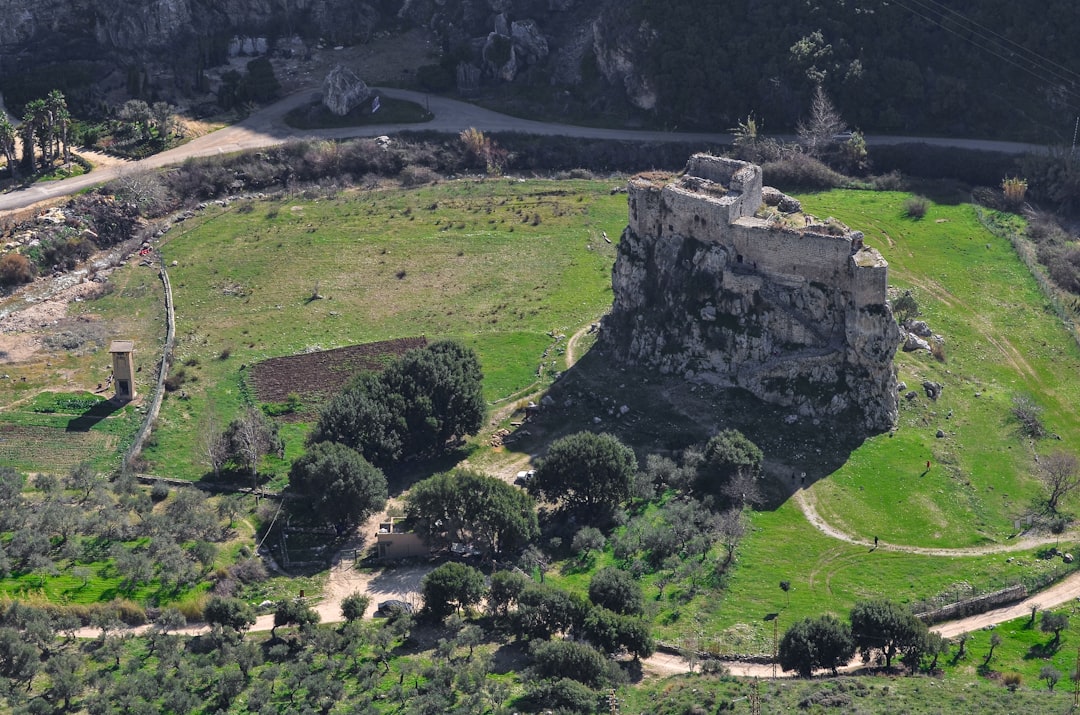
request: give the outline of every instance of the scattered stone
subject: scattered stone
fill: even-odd
[[[631,409],[625,404],[620,406],[619,411],[620,415],[626,415],[630,410]]]
[[[1074,558],[1071,553],[1065,552],[1067,553],[1062,554],[1062,558],[1064,563],[1068,564],[1073,562]]]
[[[910,391],[905,395],[905,399],[909,401],[910,401],[914,400],[917,396],[917,392],[915,391]]]
[[[799,419],[798,415],[794,414],[790,414],[785,416],[783,420],[785,424],[790,425],[795,424]]]
[[[942,429],[938,429],[936,433],[936,438],[941,439],[945,437],[945,433]]]
[[[907,388],[906,382],[900,382],[897,387],[898,391],[898,392],[902,392],[906,390]]]
[[[930,381],[923,381],[922,386],[928,398],[932,400],[937,400],[943,390],[943,386],[938,383]]]

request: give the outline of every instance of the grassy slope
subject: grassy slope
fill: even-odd
[[[610,195],[608,183],[505,181],[462,181],[410,191],[349,192],[336,198],[311,201],[297,199],[214,213],[174,231],[162,249],[167,261],[179,262],[170,272],[177,303],[178,363],[195,359],[199,364],[186,370],[198,380],[185,386],[189,401],[166,400],[155,445],[145,452],[156,471],[192,479],[202,475],[191,446],[210,402],[224,424],[241,405],[240,366],[270,357],[396,337],[458,338],[477,349],[485,372],[485,396],[493,402],[535,384],[542,352],[554,342],[552,334],[568,334],[600,315],[611,302],[609,272],[615,249],[599,237],[601,230],[616,236],[625,222],[625,198]],[[301,450],[303,429],[288,429],[287,461]],[[307,301],[317,285],[323,300]],[[283,472],[284,462],[269,467]]]
[[[923,353],[898,354],[899,379],[920,394],[915,401],[902,400],[900,423],[895,437],[881,436],[867,442],[844,466],[815,488],[821,511],[832,522],[866,538],[875,535],[889,542],[928,546],[962,546],[1001,541],[1015,532],[1012,521],[1023,515],[1038,492],[1032,479],[1033,456],[1073,443],[1080,434],[1080,385],[1075,378],[1080,362],[1080,351],[1067,335],[1005,239],[994,237],[979,226],[972,206],[933,205],[927,217],[917,222],[904,217],[902,193],[833,192],[805,199],[809,211],[834,216],[866,232],[867,238],[890,261],[890,283],[913,292],[931,329],[945,337],[948,361],[942,365]],[[1020,437],[1010,418],[1011,399],[1017,394],[1031,394],[1045,409],[1046,426],[1065,440],[1032,445]],[[935,404],[926,399],[920,385],[925,379],[945,385],[943,395]],[[939,428],[946,436],[940,440],[934,435]],[[927,459],[935,465],[924,474]]]

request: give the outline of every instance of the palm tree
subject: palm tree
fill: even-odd
[[[13,179],[16,175],[16,168],[15,157],[16,141],[18,133],[15,127],[10,121],[5,112],[0,112],[0,151],[6,160],[9,174]]]
[[[63,93],[57,89],[53,89],[48,95],[45,101],[47,112],[47,133],[51,143],[55,141],[51,154],[55,158],[60,152],[60,147],[62,144],[65,162],[70,162],[70,152],[67,141],[67,133],[71,118]]]
[[[48,116],[49,112],[44,99],[34,99],[25,105],[23,142],[24,158],[28,160],[32,174],[35,170],[34,145],[35,138],[41,148],[42,158],[44,162],[50,161],[51,138],[48,128],[49,123]]]

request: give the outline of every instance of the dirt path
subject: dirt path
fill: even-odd
[[[971,556],[1021,551],[1056,543],[1076,535],[1072,533],[1067,535],[1052,535],[1035,537],[1021,536],[1008,544],[996,544],[984,546],[957,548],[939,548],[892,544],[879,540],[876,546],[878,550],[899,552],[931,556],[954,557]],[[816,510],[816,498],[811,490],[800,490],[794,493],[794,498],[807,520],[818,530],[831,538],[851,544],[872,548],[876,547],[873,541],[851,535],[828,523]]]

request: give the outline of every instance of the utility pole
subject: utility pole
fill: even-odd
[[[617,698],[615,689],[611,689],[608,696],[608,700],[610,715],[619,715],[618,699]]]
[[[1073,708],[1075,709],[1080,706],[1080,646],[1078,646],[1077,653],[1077,659],[1073,674],[1074,692],[1074,699]]]

